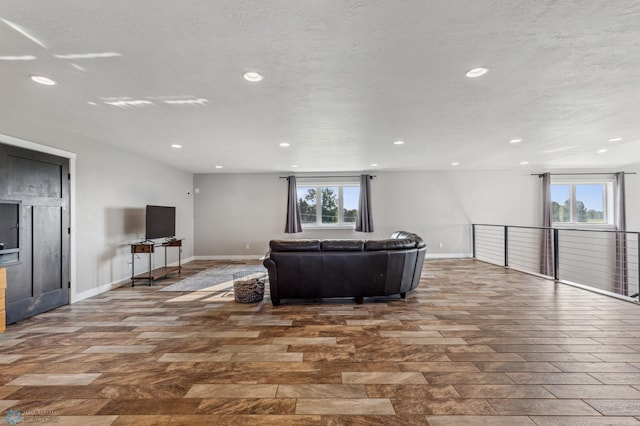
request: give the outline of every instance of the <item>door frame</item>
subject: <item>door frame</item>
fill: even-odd
[[[29,141],[2,134],[0,132],[0,143],[49,154],[69,159],[69,171],[71,178],[69,181],[69,222],[71,230],[69,252],[69,278],[71,283],[69,291],[69,303],[71,304],[78,301],[76,293],[77,286],[76,281],[76,207],[76,195],[75,191],[76,171],[76,153],[71,152]]]

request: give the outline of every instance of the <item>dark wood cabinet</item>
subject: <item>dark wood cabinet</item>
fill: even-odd
[[[136,280],[147,280],[150,286],[154,280],[165,277],[176,272],[181,273],[181,265],[182,239],[175,240],[159,243],[137,243],[131,244],[132,262],[132,274],[131,278],[132,286],[134,286]],[[135,258],[136,254],[147,254],[148,258],[148,271],[137,275],[135,273]],[[153,259],[156,247],[164,247],[164,267],[153,268]],[[177,248],[178,252],[178,266],[168,266],[167,261],[167,248]]]

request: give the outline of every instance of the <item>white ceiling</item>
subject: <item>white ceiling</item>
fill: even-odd
[[[43,143],[70,133],[132,151],[193,172],[423,170],[448,170],[455,161],[460,169],[620,168],[640,161],[640,0],[498,0],[182,0],[178,1],[142,0],[1,0],[0,11],[0,57],[31,55],[35,60],[0,60],[0,133]],[[61,55],[115,52],[122,56],[69,59],[55,57]],[[29,80],[31,74],[47,75],[58,82],[56,86],[41,86]],[[465,78],[465,71],[478,66],[490,67],[488,75],[474,79]],[[259,84],[242,80],[244,71],[258,71],[265,77]],[[147,101],[143,105],[120,107],[104,103],[123,100]],[[193,104],[166,104],[165,100],[206,99]],[[169,147],[175,142],[184,146],[180,151]],[[508,144],[513,138],[523,138],[520,144]],[[290,142],[290,148],[279,148],[280,142]],[[397,139],[407,142],[401,146],[392,145]],[[8,24],[20,26],[22,33]]]

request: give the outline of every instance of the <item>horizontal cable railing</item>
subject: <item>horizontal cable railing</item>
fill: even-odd
[[[602,291],[640,300],[640,233],[608,230],[600,230],[473,224],[472,233],[473,257],[487,262],[549,277],[557,280],[589,287]]]

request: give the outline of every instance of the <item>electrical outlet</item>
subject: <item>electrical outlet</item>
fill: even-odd
[[[442,242],[439,243],[439,248],[443,248],[444,247],[444,243]]]

